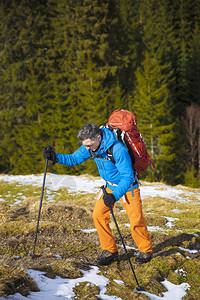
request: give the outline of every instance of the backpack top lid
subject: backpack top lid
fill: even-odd
[[[138,130],[137,125],[137,121],[135,116],[129,111],[121,109],[118,109],[112,112],[106,125],[110,125],[116,128],[120,128],[123,131],[134,130]]]

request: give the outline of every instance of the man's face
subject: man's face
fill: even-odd
[[[89,149],[94,152],[98,149],[101,143],[101,136],[99,135],[95,140],[87,139],[83,141],[82,142],[83,145],[87,147],[86,148],[88,151]]]

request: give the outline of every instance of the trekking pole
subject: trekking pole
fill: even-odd
[[[131,261],[129,256],[125,245],[120,231],[115,217],[113,211],[112,207],[110,205],[109,208],[113,218],[115,224],[121,240],[123,246],[127,257],[132,271],[136,281],[138,287],[136,289],[137,291],[141,291],[142,289],[139,285],[137,278],[132,265]],[[100,188],[101,188],[105,196],[107,193],[107,192],[105,188],[105,186],[101,186]]]
[[[35,249],[37,238],[37,236],[39,225],[40,216],[42,205],[43,196],[45,184],[46,176],[47,171],[48,159],[46,159],[45,168],[44,176],[43,181],[42,191],[41,195],[40,204],[38,216],[36,231],[35,235],[35,239],[34,244],[33,251],[31,255],[32,258],[36,257],[35,256]]]

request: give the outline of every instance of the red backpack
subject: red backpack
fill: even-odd
[[[150,161],[155,169],[155,166],[152,160],[148,154],[146,147],[141,134],[138,130],[136,117],[129,111],[121,109],[113,111],[108,120],[105,127],[116,133],[117,139],[121,141],[125,145],[128,150],[131,157],[133,163],[133,167],[139,174],[143,172],[147,169],[149,162]],[[107,155],[110,155],[112,161],[112,151]]]

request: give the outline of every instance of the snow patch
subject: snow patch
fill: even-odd
[[[164,229],[158,226],[147,226],[148,231],[152,232],[157,231],[164,231]]]
[[[97,193],[101,185],[106,183],[101,177],[93,179],[86,176],[80,176],[62,175],[51,173],[47,173],[46,180],[46,188],[51,190],[56,191],[60,188],[64,187],[68,188],[69,193],[76,193],[80,192],[87,193]],[[143,182],[145,184],[140,186],[141,198],[152,197],[161,197],[166,198],[177,201],[181,203],[189,202],[194,201],[189,199],[189,197],[195,197],[200,201],[200,194],[179,189],[163,184],[151,185],[151,183]],[[30,175],[7,175],[1,174],[0,179],[10,183],[17,182],[21,185],[42,186],[44,176],[43,174],[37,175],[32,174]]]
[[[122,280],[118,280],[114,279],[114,283],[115,282],[119,285],[124,285],[124,282]]]
[[[172,209],[174,210],[170,210],[175,213],[179,213],[182,212],[178,209]]]
[[[191,254],[199,253],[198,252],[198,250],[193,250],[187,249],[180,247],[178,248],[181,250],[186,251],[190,253]]]
[[[166,288],[168,290],[167,292],[163,292],[163,297],[160,297],[158,296],[144,291],[140,292],[146,295],[151,299],[149,300],[170,300],[174,299],[178,300],[182,300],[183,297],[187,295],[186,290],[191,287],[190,286],[188,283],[183,283],[179,285],[176,285],[170,282],[166,279],[162,282],[161,282]]]
[[[165,218],[168,222],[166,224],[167,227],[172,228],[175,226],[171,223],[174,222],[172,221],[179,220],[178,218],[169,217],[163,216],[163,218]]]
[[[92,229],[81,230],[83,229],[80,230],[84,233],[88,233],[95,232],[97,231],[96,228],[94,228]]]
[[[76,296],[72,289],[83,282],[89,282],[90,284],[98,286],[101,292],[97,295],[99,299],[106,300],[123,300],[116,296],[110,296],[105,294],[107,290],[106,287],[109,282],[109,279],[103,276],[98,274],[100,270],[97,266],[88,266],[92,269],[86,271],[84,270],[80,270],[84,276],[80,278],[72,279],[62,278],[58,276],[54,279],[49,278],[44,275],[47,273],[31,269],[27,270],[27,272],[36,282],[41,292],[30,292],[29,296],[25,297],[18,293],[8,296],[6,299],[21,300],[45,300],[43,299],[54,300],[58,299],[61,300],[72,299]],[[0,299],[4,299],[6,298],[1,297]]]
[[[64,187],[68,188],[69,193],[76,193],[80,192],[87,193],[94,193],[98,192],[99,188],[102,184],[105,184],[105,181],[99,177],[98,179],[92,179],[86,176],[80,176],[62,175],[50,173],[47,173],[46,177],[45,186],[45,190],[50,189],[48,190],[55,191],[56,191]],[[43,174],[37,175],[32,174],[30,175],[0,175],[0,180],[3,180],[10,183],[17,182],[21,185],[23,185],[42,186],[43,182],[44,176]]]
[[[149,182],[148,185],[145,181],[144,185],[140,186],[140,190],[142,199],[146,198],[147,197],[160,197],[178,201],[178,202],[183,203],[185,203],[193,201],[188,198],[194,196],[198,199],[196,200],[200,200],[200,195],[196,193],[182,190],[174,187],[168,186],[164,184],[153,185],[151,186]]]

